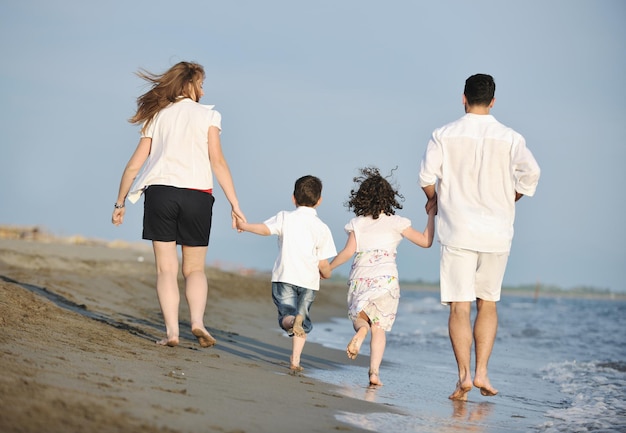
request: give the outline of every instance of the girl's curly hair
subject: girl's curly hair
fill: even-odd
[[[370,216],[376,220],[382,212],[388,215],[395,215],[395,209],[403,209],[400,201],[404,201],[404,197],[393,187],[387,179],[381,176],[378,168],[374,167],[366,167],[359,169],[360,175],[353,178],[353,181],[358,185],[358,189],[352,189],[350,193],[350,199],[343,204],[350,210],[353,210],[356,216]]]

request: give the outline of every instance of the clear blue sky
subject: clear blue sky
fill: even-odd
[[[55,234],[140,241],[143,206],[129,206],[125,225],[116,228],[109,222],[121,173],[138,140],[138,128],[125,121],[134,113],[136,97],[147,89],[133,73],[140,67],[159,73],[180,60],[195,60],[206,67],[204,104],[215,104],[223,117],[222,146],[232,169],[243,210],[250,221],[261,221],[292,205],[290,197],[296,177],[314,173],[324,181],[324,200],[318,214],[331,227],[338,249],[345,243],[344,224],[353,216],[343,207],[358,167],[376,164],[384,174],[397,166],[394,176],[406,200],[399,214],[409,217],[418,230],[425,226],[424,197],[416,182],[419,162],[432,130],[463,115],[461,97],[465,77],[479,72],[493,74],[497,84],[495,117],[524,135],[543,171],[536,195],[518,202],[516,231],[505,284],[554,284],[567,288],[584,285],[626,291],[625,181],[626,145],[626,2],[619,0],[595,1],[365,1],[111,1],[103,2],[23,0],[0,3],[0,224],[37,225]],[[230,230],[229,205],[218,189],[208,263],[270,270],[276,254],[276,240]],[[405,241],[400,245],[398,262],[402,279],[438,280],[438,245],[426,251]],[[338,270],[347,276],[348,264]]]

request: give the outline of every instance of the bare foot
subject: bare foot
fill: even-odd
[[[192,333],[197,339],[201,347],[210,347],[216,344],[216,339],[211,336],[209,332],[204,329],[196,328],[197,329],[192,329]]]
[[[294,320],[293,329],[293,334],[296,336],[300,337],[304,337],[307,335],[306,334],[302,326],[303,320],[303,316],[301,315],[296,315]]]
[[[300,366],[291,365],[288,374],[291,376],[297,377],[301,377],[303,376],[302,371],[303,373],[304,368]]]
[[[301,372],[305,369],[302,366],[298,365],[292,365],[294,364],[290,365],[290,371],[295,372]]]
[[[171,347],[175,347],[179,344],[179,340],[177,336],[172,338],[167,338],[157,341],[156,342],[157,345],[167,346]]]
[[[304,368],[300,366],[300,359],[294,360],[293,354],[291,357],[290,355],[290,368],[291,372],[300,372],[304,370]]]
[[[474,386],[480,389],[481,395],[486,396],[494,396],[498,394],[498,390],[494,388],[490,383],[489,379],[486,376],[483,378],[476,377],[474,380]]]
[[[383,384],[381,380],[380,379],[378,370],[369,370],[369,380],[370,386],[382,386]]]
[[[353,360],[357,358],[362,342],[358,337],[356,334],[352,339],[348,345],[346,350],[348,358]]]
[[[359,330],[352,339],[349,343],[346,350],[348,358],[353,360],[357,358],[361,346],[367,334],[368,329],[364,327],[359,329]]]
[[[472,389],[472,384],[467,382],[468,381],[463,382],[459,381],[457,383],[455,391],[449,396],[449,399],[454,400],[462,401],[466,401],[468,392]]]

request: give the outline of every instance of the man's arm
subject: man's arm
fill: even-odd
[[[425,208],[428,215],[434,207],[435,213],[436,215],[437,198],[436,189],[434,183],[433,185],[429,185],[425,186],[422,188],[427,198],[427,202]]]

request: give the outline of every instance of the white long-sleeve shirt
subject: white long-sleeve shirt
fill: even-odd
[[[202,105],[188,98],[185,98],[168,106],[157,113],[142,136],[152,138],[151,151],[140,172],[132,185],[128,198],[133,204],[137,201],[146,187],[153,185],[164,185],[203,190],[213,189],[213,179],[208,150],[208,131],[210,126],[215,126],[221,130],[221,114],[213,109],[213,105]]]
[[[437,232],[440,244],[482,252],[509,252],[514,232],[515,204],[515,192],[530,196],[534,195],[540,175],[540,168],[521,135],[497,121],[493,116],[468,113],[459,119],[434,131],[421,161],[419,181],[421,187],[436,185],[438,200]]]

